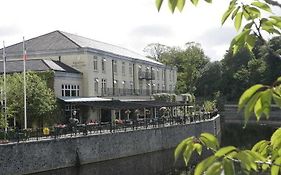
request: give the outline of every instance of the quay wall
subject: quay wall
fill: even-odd
[[[73,166],[80,164],[84,164],[120,158],[125,157],[173,148],[182,140],[190,136],[197,136],[204,132],[208,132],[218,135],[220,132],[220,116],[218,115],[211,120],[181,125],[173,125],[160,128],[156,128],[142,129],[131,131],[111,133],[107,133],[67,138],[52,139],[46,140],[21,142],[19,143],[12,143],[0,145],[0,175],[26,174]]]

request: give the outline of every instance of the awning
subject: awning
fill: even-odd
[[[186,104],[177,102],[173,102],[159,101],[134,101],[136,102],[131,102],[133,103],[141,105],[148,105],[152,107],[171,107],[182,106],[186,106]]]
[[[152,108],[171,107],[182,106],[186,106],[186,104],[177,102],[153,101],[143,101],[135,99],[135,101],[132,100],[134,99],[122,100],[115,100],[102,98],[96,97],[64,97],[59,99],[67,103],[75,103],[76,105],[85,106],[90,106],[95,108],[106,109],[116,109],[120,110],[125,109],[135,109]]]
[[[111,101],[111,99],[108,99],[96,97],[60,97],[59,99],[67,103],[76,103],[91,102],[96,102],[107,101]]]

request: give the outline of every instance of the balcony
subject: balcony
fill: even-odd
[[[154,80],[155,80],[155,73],[153,73],[145,71],[141,71],[140,73],[139,71],[139,79]]]
[[[172,93],[174,92],[162,90],[141,89],[130,89],[114,88],[116,89],[110,88],[106,88],[108,89],[101,89],[101,97],[105,97],[120,96],[149,96],[158,93]]]

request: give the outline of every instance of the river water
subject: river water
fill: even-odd
[[[174,162],[173,153],[174,149],[162,151],[135,156],[113,160],[90,164],[84,165],[79,167],[75,167],[67,168],[51,171],[40,173],[35,174],[37,175],[178,175],[189,174],[189,169],[184,168],[183,161],[180,161],[176,163]],[[241,124],[222,124],[221,146],[225,146],[230,145],[236,146],[240,148],[251,148],[253,144],[262,139],[266,139],[269,140],[271,135],[277,128],[269,126],[256,124],[248,124],[246,129],[242,129],[243,125]],[[196,162],[198,162],[198,156],[191,161],[191,164],[195,165]]]

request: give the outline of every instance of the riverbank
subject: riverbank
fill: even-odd
[[[136,130],[130,130],[125,132],[107,133],[92,135],[83,135],[75,137],[24,142],[16,143],[12,143],[0,146],[0,174],[24,174],[50,170],[55,169],[74,166],[78,164],[85,164],[126,157],[173,148],[182,140],[187,137],[195,135],[196,136],[203,132],[209,132],[217,135],[220,131],[220,115],[213,118],[203,121],[184,124],[170,125],[157,128],[142,129]]]

